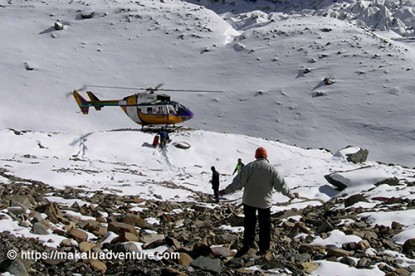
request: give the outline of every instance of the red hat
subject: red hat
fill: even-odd
[[[255,158],[266,158],[268,157],[266,149],[262,147],[258,147],[260,148],[257,148],[255,154]]]

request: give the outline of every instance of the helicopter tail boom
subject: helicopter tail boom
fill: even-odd
[[[118,100],[101,100],[97,97],[90,91],[87,91],[87,94],[90,99],[90,101],[87,100],[80,95],[78,91],[74,90],[73,92],[73,96],[75,99],[82,113],[86,115],[89,111],[89,107],[93,107],[98,111],[100,111],[102,107],[107,106],[121,106],[120,101]]]
[[[98,111],[100,111],[103,106],[104,106],[101,102],[99,98],[94,95],[91,91],[87,91],[87,94],[91,101],[90,102],[95,108]]]

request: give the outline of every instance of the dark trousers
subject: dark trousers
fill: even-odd
[[[214,196],[216,201],[220,200],[219,199],[219,188],[213,188]]]
[[[160,143],[160,147],[163,148],[167,147],[166,146],[166,144],[167,140],[165,139],[161,139]]]
[[[270,248],[271,232],[271,217],[270,208],[265,209],[252,207],[244,204],[244,213],[245,217],[244,222],[244,238],[243,243],[245,247],[252,247],[254,243],[255,239],[256,221],[257,219],[256,212],[258,209],[259,234],[259,251],[265,251]]]

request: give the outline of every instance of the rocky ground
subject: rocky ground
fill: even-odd
[[[136,197],[115,195],[114,191],[91,193],[78,188],[55,189],[46,184],[13,176],[3,169],[0,174],[9,179],[10,184],[0,184],[1,220],[13,220],[22,228],[26,228],[37,237],[53,234],[63,237],[57,248],[49,248],[37,238],[16,237],[14,233],[4,232],[0,234],[0,271],[18,275],[144,275],[242,275],[259,274],[247,268],[255,266],[264,274],[307,275],[318,267],[317,259],[343,263],[358,268],[369,268],[376,264],[387,275],[409,275],[415,272],[415,266],[401,267],[401,261],[382,252],[387,249],[402,253],[410,258],[414,258],[415,240],[408,240],[402,247],[393,242],[391,238],[402,230],[400,223],[394,223],[390,226],[373,226],[356,216],[364,210],[360,208],[335,208],[341,204],[349,206],[358,201],[367,200],[362,196],[340,197],[324,203],[320,206],[310,206],[301,210],[293,209],[272,214],[273,231],[272,250],[263,256],[256,256],[254,249],[240,258],[235,258],[234,254],[241,245],[242,232],[227,231],[225,226],[243,226],[242,207],[234,202],[207,205],[203,203],[210,201],[210,195],[199,194],[199,202],[169,202],[145,200]],[[163,250],[172,254],[177,252],[177,259],[148,260],[86,259],[73,260],[54,258],[43,258],[36,261],[20,258],[19,252],[30,251],[50,253],[54,251],[70,253],[137,252],[141,250]],[[362,241],[346,243],[340,247],[309,244],[318,236],[324,239],[333,230],[362,237]],[[379,202],[377,208],[392,210],[415,208],[415,201],[393,198]],[[79,200],[69,206],[47,200],[51,196]],[[16,251],[18,256],[14,261],[7,257],[10,249]]]

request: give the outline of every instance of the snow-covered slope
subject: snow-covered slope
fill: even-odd
[[[31,1],[2,2],[0,10],[0,32],[4,40],[0,47],[2,54],[0,84],[2,112],[1,127],[7,128],[84,133],[103,130],[137,127],[118,108],[105,108],[100,112],[93,112],[88,116],[82,116],[69,93],[86,85],[144,87],[165,83],[165,88],[223,90],[223,93],[175,93],[172,97],[190,108],[197,115],[186,125],[194,128],[262,137],[304,147],[323,147],[335,151],[349,144],[369,148],[369,159],[410,165],[413,159],[412,140],[413,63],[414,49],[333,18],[252,11],[240,14],[218,14],[204,7],[181,1],[148,1],[131,3],[122,1],[65,2]],[[91,87],[90,88],[102,99],[119,99],[139,91]],[[55,22],[63,23],[65,29],[58,31],[52,28]],[[323,85],[323,79],[328,77],[335,82],[331,85]],[[92,19],[81,19],[88,12],[95,12]],[[306,68],[312,72],[304,74]]]
[[[81,136],[72,134],[6,130],[2,130],[0,134],[2,144],[8,144],[7,148],[2,149],[1,166],[14,175],[43,182],[58,188],[71,187],[79,187],[92,191],[109,191],[129,195],[138,195],[142,198],[182,201],[194,200],[195,194],[199,192],[211,194],[211,176],[210,167],[215,166],[222,176],[221,181],[223,187],[232,182],[232,174],[238,157],[247,163],[253,160],[255,149],[262,145],[268,150],[269,160],[285,177],[290,188],[304,197],[320,202],[344,194],[364,194],[390,197],[396,194],[384,194],[386,185],[376,188],[374,184],[390,177],[395,177],[403,181],[414,181],[414,170],[368,162],[363,165],[347,162],[344,154],[333,155],[329,151],[313,149],[307,150],[272,141],[242,135],[226,134],[204,131],[183,131],[171,134],[172,141],[165,150],[151,146],[153,134],[132,130],[106,131],[91,133]],[[349,187],[343,192],[336,191],[334,187],[327,182],[324,176],[333,172],[353,171],[353,176],[343,176],[349,183]],[[396,192],[408,199],[414,198],[410,189],[401,190]],[[173,146],[181,141],[191,145],[190,149],[183,149]],[[275,202],[287,201],[285,196],[275,192]],[[241,197],[240,192],[229,196],[236,199]],[[370,166],[372,170],[353,170]],[[390,193],[394,188],[390,187]]]

